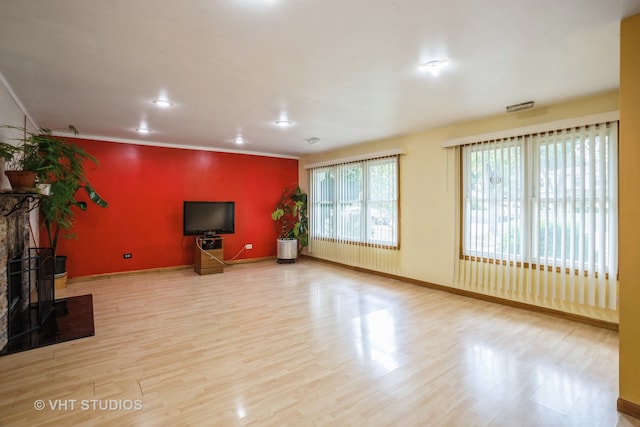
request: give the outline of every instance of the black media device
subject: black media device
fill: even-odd
[[[206,237],[201,239],[201,246],[203,250],[208,250],[219,249],[221,248],[220,239],[218,238],[206,238]]]
[[[231,201],[184,201],[183,206],[183,236],[211,236],[219,234],[233,234],[235,231],[235,202]]]

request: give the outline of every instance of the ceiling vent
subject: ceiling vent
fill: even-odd
[[[507,113],[516,112],[533,108],[534,105],[534,101],[529,101],[523,103],[511,105],[506,107],[506,111]]]

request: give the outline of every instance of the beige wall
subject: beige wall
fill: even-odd
[[[620,105],[621,117],[620,140],[620,245],[620,331],[619,335],[620,347],[619,379],[620,383],[620,398],[640,406],[640,228],[638,224],[640,215],[640,129],[640,14],[621,21],[621,56]]]
[[[400,159],[401,234],[401,248],[393,274],[442,285],[451,286],[453,282],[454,268],[456,169],[454,150],[440,147],[444,140],[493,132],[611,111],[618,110],[618,90],[518,113],[503,114],[435,129],[412,135],[362,144],[340,150],[302,157],[300,161],[300,186],[308,191],[307,175],[303,165],[394,148],[401,148],[407,151]]]

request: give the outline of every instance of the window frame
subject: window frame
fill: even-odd
[[[609,188],[607,181],[610,177],[607,173],[612,166],[609,162],[610,149],[609,144],[617,143],[618,137],[611,134],[610,123],[617,121],[595,124],[596,130],[605,127],[609,130],[605,133],[592,131],[590,135],[580,141],[576,141],[576,134],[566,132],[578,130],[574,128],[556,132],[556,141],[545,140],[533,144],[531,134],[505,138],[499,141],[517,140],[517,146],[521,147],[522,155],[520,167],[523,181],[522,192],[518,199],[522,205],[522,218],[519,224],[522,230],[521,255],[512,257],[504,252],[483,253],[467,246],[467,229],[472,227],[468,224],[466,192],[468,191],[468,152],[488,151],[492,148],[483,145],[494,141],[489,141],[482,143],[461,145],[460,166],[460,185],[459,204],[460,208],[459,223],[459,259],[552,271],[580,274],[589,274],[589,262],[585,255],[585,260],[573,259],[560,249],[561,257],[544,255],[539,240],[543,229],[538,225],[542,218],[541,207],[543,203],[554,202],[557,210],[562,206],[584,206],[591,209],[602,205],[603,201],[607,211],[606,218],[607,224],[612,214],[609,195],[604,193],[603,187]],[[586,192],[569,194],[565,190],[564,197],[557,197],[557,194],[550,195],[548,191],[544,200],[538,192],[541,179],[543,158],[542,152],[544,147],[547,154],[550,146],[566,145],[572,138],[571,147],[575,150],[585,150],[585,141],[594,138],[590,146],[599,151],[599,157],[589,157],[589,162],[593,162],[600,167],[600,173],[593,173],[590,177],[592,185],[597,184],[588,197]],[[552,161],[547,158],[547,167],[553,164],[552,171],[557,169],[556,162],[564,161],[566,149],[560,150],[560,157],[555,157]],[[582,172],[583,166],[574,165],[573,173],[577,174],[578,169]],[[554,132],[540,132],[536,137],[545,136]],[[602,173],[602,166],[607,172]],[[575,204],[578,200],[583,204]],[[606,263],[608,257],[603,256]],[[599,276],[596,270],[595,277]],[[605,268],[609,270],[608,264]]]
[[[398,155],[386,156],[321,166],[309,169],[310,197],[310,235],[312,239],[363,246],[398,250],[400,247],[400,216],[399,159]],[[372,180],[371,171],[373,166],[380,163],[393,165],[393,172],[392,193],[390,198],[375,199],[369,194]],[[370,233],[375,225],[373,219],[369,218],[372,205],[382,203],[392,203],[391,233],[392,237],[391,241],[372,238]],[[360,185],[357,189],[358,198],[344,198],[349,192],[341,180],[344,176],[340,175],[355,168],[360,170]],[[339,221],[340,215],[347,211],[349,205],[359,205],[357,210],[358,216],[359,230],[350,236],[343,231],[348,222]],[[326,194],[322,194],[321,185],[316,180],[320,173],[325,173],[334,180],[331,185],[331,191],[327,191],[333,200],[324,200]],[[323,217],[318,217],[319,207],[330,206],[329,223],[325,225],[319,224]]]

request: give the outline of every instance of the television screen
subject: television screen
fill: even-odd
[[[183,208],[183,236],[201,235],[230,234],[235,232],[235,202],[209,201],[184,201]]]

